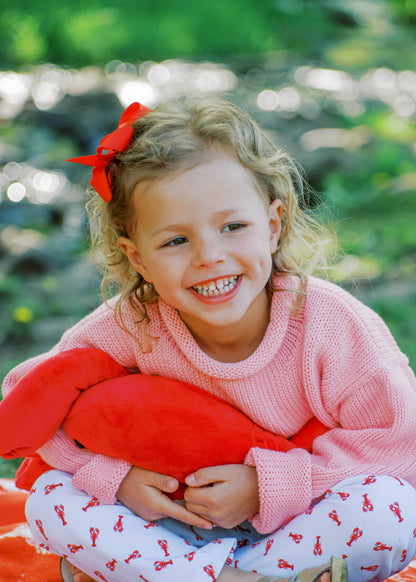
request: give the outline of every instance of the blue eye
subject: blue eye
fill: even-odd
[[[172,247],[181,245],[186,243],[189,240],[185,237],[179,236],[170,240],[162,245],[164,247]]]
[[[233,232],[238,231],[244,228],[246,225],[242,223],[236,222],[235,223],[231,223],[226,225],[223,229],[224,231],[229,232]]]

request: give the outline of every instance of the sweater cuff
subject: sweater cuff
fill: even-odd
[[[73,477],[74,486],[96,497],[103,503],[112,504],[116,503],[116,496],[120,483],[131,468],[131,464],[115,458],[93,453],[85,449],[79,449],[61,427],[51,439],[38,452],[45,461],[54,468],[71,473]]]
[[[250,519],[251,523],[259,533],[266,534],[274,532],[284,525],[291,519],[309,508],[312,501],[311,472],[311,462],[310,455],[302,449],[295,449],[284,453],[258,448],[252,448],[246,456],[245,464],[256,467],[258,477],[260,506],[259,512]]]
[[[122,481],[130,469],[132,465],[122,460],[98,454],[96,454],[90,461],[75,472],[73,476],[72,482],[75,487],[82,490],[91,495],[97,497],[100,502],[107,504],[115,504],[117,501],[116,495]]]

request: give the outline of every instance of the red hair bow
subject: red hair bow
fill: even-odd
[[[65,161],[75,162],[93,167],[93,172],[90,184],[103,199],[106,203],[112,199],[111,181],[111,177],[107,171],[107,166],[116,155],[127,150],[133,135],[132,123],[152,110],[139,103],[135,102],[128,107],[121,116],[117,129],[103,138],[98,146],[96,155],[84,156],[70,159]],[[102,152],[107,151],[107,153]]]

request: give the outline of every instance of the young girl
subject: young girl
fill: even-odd
[[[160,105],[152,112],[135,103],[124,114],[117,130],[102,140],[97,155],[77,160],[94,166],[92,184],[96,191],[89,204],[94,236],[99,238],[106,261],[105,285],[119,284],[119,293],[69,330],[50,352],[19,365],[4,381],[5,394],[33,366],[59,351],[92,346],[104,350],[127,368],[189,382],[232,403],[264,428],[290,438],[314,415],[331,429],[316,440],[312,454],[300,448],[284,453],[253,447],[243,464],[204,468],[188,476],[184,503],[173,502],[167,494],[179,486],[175,479],[77,448],[62,429],[38,452],[55,469],[38,478],[27,503],[27,518],[36,540],[69,561],[64,562],[65,579],[72,579],[68,562],[74,564],[75,580],[139,581],[252,582],[290,578],[340,582],[347,578],[340,564],[347,564],[350,581],[383,580],[404,568],[416,554],[416,383],[407,361],[378,316],[336,285],[305,275],[319,254],[321,242],[309,217],[300,207],[302,180],[294,164],[247,115],[230,103],[219,101]]]

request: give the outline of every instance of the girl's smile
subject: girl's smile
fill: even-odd
[[[231,297],[231,292],[235,290],[239,281],[242,280],[237,276],[230,277],[226,277],[220,278],[214,281],[213,280],[193,286],[192,289],[199,295],[209,299],[220,298],[217,300],[226,300]]]
[[[231,155],[218,153],[204,163],[184,172],[173,172],[163,179],[138,184],[134,192],[136,217],[134,231],[130,239],[124,237],[120,238],[120,246],[132,265],[148,282],[153,284],[160,297],[178,311],[198,343],[207,351],[212,351],[214,344],[232,347],[250,345],[244,352],[252,351],[260,342],[268,323],[269,303],[265,287],[271,272],[271,254],[276,250],[280,232],[281,201],[276,200],[269,204],[259,192],[250,173]]]

